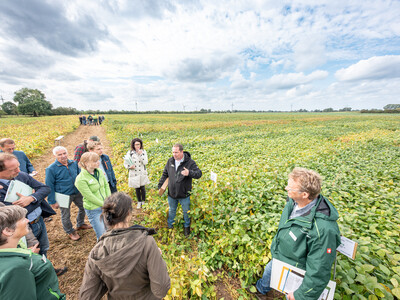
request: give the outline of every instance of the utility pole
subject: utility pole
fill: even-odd
[[[4,103],[4,99],[1,94],[1,99],[3,105]]]
[[[185,112],[185,107],[187,106],[183,105],[182,104],[183,108],[183,112]]]
[[[138,112],[138,106],[137,108],[138,103],[139,102],[135,101],[136,107],[136,112]]]
[[[234,104],[232,102],[231,107],[231,112],[233,112],[233,110]]]
[[[291,103],[291,113],[292,111],[293,103],[292,105]]]

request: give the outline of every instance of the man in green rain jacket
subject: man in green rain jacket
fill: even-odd
[[[306,271],[303,282],[297,290],[287,295],[289,300],[318,299],[330,280],[331,268],[336,256],[336,249],[340,244],[340,232],[337,224],[338,212],[329,201],[320,194],[322,179],[316,172],[302,168],[296,168],[290,173],[287,187],[288,199],[280,220],[277,233],[271,245],[271,253],[272,257]],[[270,261],[265,268],[263,276],[256,284],[257,291],[256,295],[260,300],[271,290],[270,283],[272,265]]]

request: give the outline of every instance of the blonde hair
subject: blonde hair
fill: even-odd
[[[89,140],[87,143],[87,148],[89,151],[94,150],[97,146],[101,145],[99,146],[102,146],[102,143],[98,141],[93,141]]]
[[[96,162],[100,159],[99,155],[94,152],[85,152],[81,157],[79,164],[80,167],[86,170],[87,170],[87,166],[89,162]]]
[[[320,194],[322,182],[322,177],[316,172],[312,170],[310,170],[303,168],[297,167],[292,170],[293,171],[289,174],[289,178],[297,182],[300,186],[301,191],[309,194],[309,195],[308,199],[313,200]]]

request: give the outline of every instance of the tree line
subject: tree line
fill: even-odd
[[[194,111],[161,111],[157,110],[153,111],[127,111],[109,110],[105,111],[97,110],[91,110],[83,111],[70,107],[61,107],[53,108],[52,104],[47,100],[44,93],[37,89],[22,88],[14,93],[13,102],[9,101],[5,102],[1,105],[0,115],[29,115],[34,117],[48,115],[66,115],[89,114],[155,114],[160,113],[164,114],[189,113],[229,113],[252,112],[280,112],[282,111],[264,110],[235,110],[215,111],[211,111],[211,109],[202,109]],[[384,110],[374,109],[369,110],[364,109],[359,112],[364,113],[400,113],[400,104],[388,104],[382,109]],[[300,109],[292,112],[343,112],[352,111],[352,107],[345,107],[336,111],[332,108],[328,108],[321,110],[318,109],[309,111],[305,109]]]

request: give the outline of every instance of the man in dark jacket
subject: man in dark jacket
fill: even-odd
[[[27,218],[29,221],[29,225],[33,233],[38,240],[40,245],[40,250],[39,254],[43,254],[46,255],[49,248],[49,242],[46,227],[43,218],[56,214],[55,212],[50,206],[45,199],[50,192],[50,188],[42,183],[36,180],[24,172],[20,172],[18,159],[14,155],[7,153],[0,153],[0,201],[7,205],[18,205],[27,209]],[[17,193],[19,199],[12,203],[5,201],[5,197],[11,180],[18,180],[30,186],[35,191],[30,195],[24,195]]]
[[[158,187],[159,189],[167,178],[169,179],[168,186],[168,197],[169,211],[167,224],[169,229],[173,228],[174,221],[178,204],[179,202],[182,207],[184,219],[184,233],[187,237],[190,233],[190,219],[187,212],[190,210],[190,194],[192,187],[192,178],[199,179],[203,174],[196,164],[194,160],[192,160],[189,152],[183,150],[183,146],[180,144],[175,144],[172,148],[173,157],[168,160],[163,172],[161,179],[159,181]]]
[[[271,257],[297,267],[306,271],[305,276],[299,288],[286,296],[290,300],[306,300],[318,299],[330,280],[331,268],[336,256],[336,249],[340,244],[340,232],[337,224],[338,212],[330,202],[320,194],[322,180],[319,174],[313,171],[302,168],[295,168],[289,175],[288,185],[284,188],[288,191],[288,199],[280,220],[277,233],[274,238],[271,245]],[[256,285],[258,299],[263,299],[264,295],[271,290],[270,285],[272,262],[270,261],[265,268],[263,276]]]

